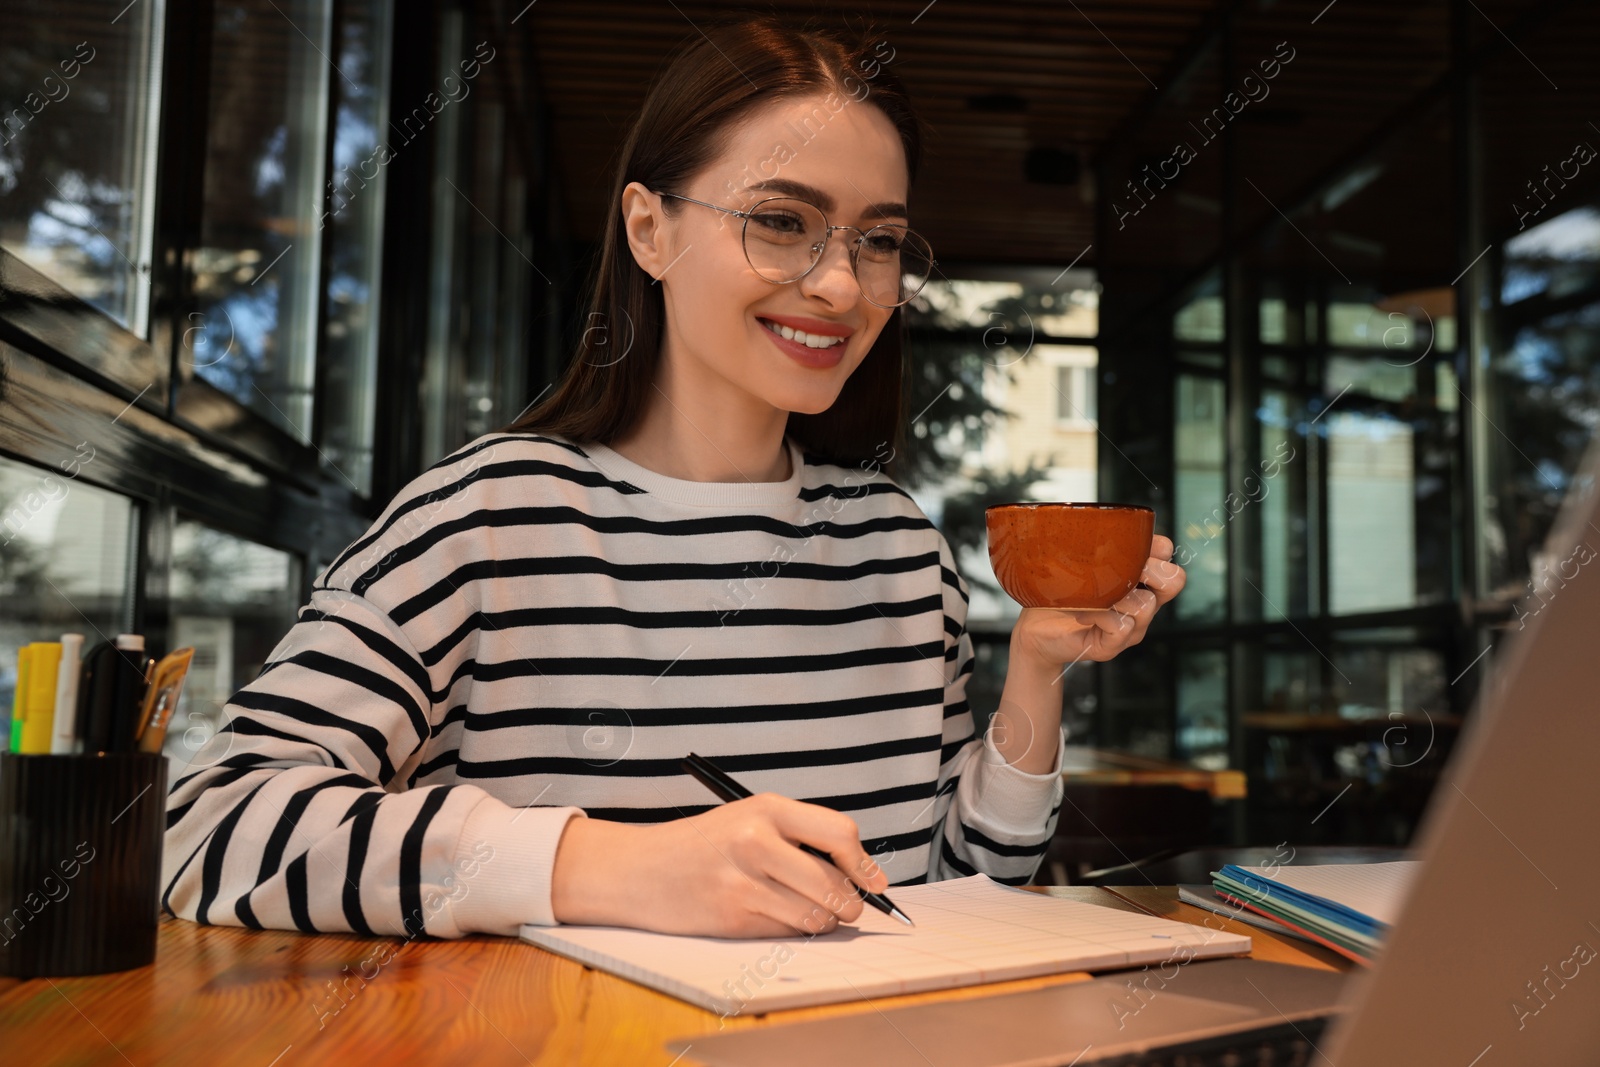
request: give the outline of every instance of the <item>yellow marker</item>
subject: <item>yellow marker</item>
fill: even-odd
[[[37,642],[30,645],[31,657],[26,695],[24,705],[24,721],[20,752],[30,754],[48,754],[51,750],[55,708],[55,693],[62,647],[58,642]]]

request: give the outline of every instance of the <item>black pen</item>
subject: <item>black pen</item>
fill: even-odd
[[[698,780],[726,803],[753,796],[750,792],[709,761],[691,752],[681,763],[682,768]],[[884,895],[866,891],[852,882],[852,886],[864,901],[883,913],[899,920],[907,925],[914,925],[910,919]],[[821,850],[803,843],[798,846],[804,851],[834,865],[833,858]]]

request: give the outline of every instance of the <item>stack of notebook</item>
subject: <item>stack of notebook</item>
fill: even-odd
[[[1229,864],[1213,874],[1213,889],[1218,899],[1236,909],[1244,909],[1359,962],[1366,963],[1376,955],[1389,928],[1396,919],[1419,864],[1413,860],[1388,863],[1291,867],[1243,867]]]

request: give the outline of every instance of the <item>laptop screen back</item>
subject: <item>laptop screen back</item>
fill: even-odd
[[[1600,649],[1600,491],[1595,490],[1600,447],[1592,446],[1546,544],[1550,582],[1520,607],[1478,701],[1472,724],[1435,791],[1417,839],[1423,868],[1374,971],[1357,983],[1355,1008],[1322,1046],[1332,1062],[1347,1066],[1447,1064],[1459,1067],[1589,1067],[1600,1062]]]

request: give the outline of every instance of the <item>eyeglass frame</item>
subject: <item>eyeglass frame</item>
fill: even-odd
[[[650,190],[654,195],[673,198],[704,206],[741,219],[744,224],[741,230],[741,248],[748,263],[762,280],[775,285],[793,284],[808,275],[822,260],[834,230],[853,230],[859,237],[847,247],[853,277],[864,299],[877,306],[888,309],[903,307],[919,294],[929,278],[924,278],[922,284],[904,300],[894,305],[882,305],[869,296],[862,285],[857,268],[857,259],[860,243],[868,234],[876,229],[900,225],[892,223],[881,223],[866,230],[854,226],[830,224],[825,211],[816,205],[797,197],[780,195],[765,198],[746,210],[728,208],[674,193]],[[792,200],[812,206],[823,219],[824,233],[822,244],[809,266],[793,278],[782,281],[774,281],[763,274],[750,259],[745,237],[749,220],[762,205],[777,200]],[[935,264],[931,246],[921,235],[908,226],[901,226],[904,231],[915,234],[928,248],[930,275]]]

